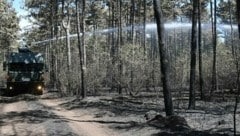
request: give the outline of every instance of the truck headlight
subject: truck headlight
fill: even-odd
[[[37,87],[38,90],[42,90],[42,86],[40,85],[38,86]]]

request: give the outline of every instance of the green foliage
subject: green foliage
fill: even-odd
[[[232,88],[236,87],[235,80],[236,82],[237,78],[236,72],[237,74],[236,68],[235,61],[232,54],[231,47],[230,45],[220,44],[217,48],[218,51],[217,56],[217,63],[218,79],[220,87],[227,88]]]
[[[122,63],[123,67],[123,75],[120,79],[119,82],[125,87],[137,93],[143,88],[152,86],[154,86],[153,80],[160,77],[159,61],[157,59],[150,61],[146,55],[144,55],[144,48],[139,45],[135,44],[136,45],[129,44],[122,46],[119,58]],[[155,63],[155,67],[153,67],[153,63]],[[152,72],[154,72],[154,75],[152,75]]]
[[[192,12],[193,8],[192,5],[192,1],[187,0],[185,1],[166,0],[165,0],[163,0],[162,7],[164,16],[168,22],[177,21],[181,21],[182,18],[184,22],[189,21],[191,20],[192,16]],[[208,1],[205,1],[201,0],[201,5],[202,9],[201,14],[202,20],[206,21],[209,20],[208,14],[209,14],[206,8],[207,8],[208,4],[209,4]]]
[[[223,23],[231,24],[230,23],[231,20],[233,24],[237,23],[236,12],[236,1],[232,0],[225,1],[221,0],[218,6],[217,11],[217,15],[221,20],[222,24]],[[232,20],[229,19],[233,18],[232,19]]]
[[[19,24],[18,26],[19,20],[16,14],[16,13],[12,7],[6,0],[2,0],[1,2],[0,0],[0,15],[1,13],[0,20],[0,47],[3,49],[5,49],[9,47],[13,44],[17,37],[17,32],[19,29]]]
[[[38,41],[41,40],[49,38],[51,27],[51,6],[52,6],[50,2],[46,0],[40,0],[42,1],[36,0],[25,0],[25,5],[30,13],[28,17],[34,18],[33,21],[30,18],[29,20],[35,27],[30,31],[26,31],[25,34],[23,34],[26,38],[28,42]]]

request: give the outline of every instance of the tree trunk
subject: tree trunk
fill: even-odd
[[[53,45],[54,45],[53,41],[50,41],[50,48],[49,46],[50,52],[50,77],[51,87],[55,89],[56,87],[56,77],[55,62],[56,61],[55,58]],[[56,30],[53,28],[56,28],[56,23],[54,23],[58,20],[55,20],[55,13],[57,4],[56,2],[58,1],[51,1],[51,39],[53,39],[56,34],[54,30]]]
[[[110,52],[111,64],[111,71],[110,69],[111,75],[111,89],[112,91],[115,87],[115,84],[117,84],[115,79],[114,79],[116,74],[114,70],[114,68],[116,61],[116,51],[115,47],[116,49],[115,44],[115,35],[114,31],[112,31],[111,36],[111,48]],[[114,13],[115,8],[114,1],[111,1],[111,5],[110,5],[112,13],[111,26],[113,29],[115,26],[115,11]]]
[[[131,38],[132,46],[134,46],[135,42],[135,0],[131,0],[131,18],[130,16],[131,20]],[[133,81],[134,83],[134,70],[132,62],[131,64],[131,71],[130,76],[131,80],[130,81],[131,90],[130,95],[131,93],[132,92],[134,91],[133,87],[134,89]],[[135,53],[134,48],[132,48],[132,61],[133,63],[135,59],[135,57],[134,59]]]
[[[54,66],[55,72],[55,74],[54,79],[55,77],[54,85],[54,89],[57,89],[59,85],[59,78],[57,73],[60,71],[58,70],[62,68],[58,66],[62,66],[57,64],[60,64],[58,63],[59,61],[58,62],[59,58],[59,46],[57,46],[55,50],[55,55],[53,59]],[[58,45],[59,37],[58,32],[59,34],[59,15],[58,17],[59,11],[59,0],[55,0],[55,12],[54,14],[55,18],[55,22],[54,31],[56,40],[55,45]]]
[[[81,72],[80,70],[81,84],[81,89],[80,89],[82,93],[83,92],[85,92],[85,80],[84,76],[85,72],[84,74],[83,58],[83,52],[81,46],[81,39],[80,32],[81,34],[80,29],[80,20],[79,11],[80,13],[79,8],[79,0],[77,0],[75,1],[76,5],[76,12],[77,28],[77,32],[78,44],[79,56],[80,64],[80,68]],[[81,95],[84,99],[85,95],[84,94],[83,96],[81,92],[81,94]]]
[[[111,64],[109,63],[107,64],[107,68],[106,79],[108,79],[110,81],[112,78],[112,71]],[[112,24],[111,21],[111,2],[109,2],[108,17],[108,28],[109,28],[113,27],[110,25]],[[112,56],[112,46],[108,47],[110,46],[107,46],[107,48],[109,52],[109,56],[108,61],[111,62]],[[112,33],[109,31],[107,35],[108,35],[107,38],[107,45],[112,45],[111,44],[111,37]],[[108,82],[106,84],[107,87],[110,86],[112,87],[112,83]]]
[[[70,79],[72,71],[71,73],[71,71],[72,67],[71,69],[71,52],[70,37],[70,18],[69,9],[67,9],[66,22],[63,17],[62,24],[62,25],[65,31],[66,35],[66,39],[67,53],[67,81],[68,79],[67,83],[68,81],[67,85],[67,89],[68,93],[72,94],[70,93],[72,93],[70,89],[71,83],[72,80]]]
[[[202,34],[201,19],[201,0],[199,0],[198,7],[198,27],[199,25],[198,30],[198,38],[199,54],[199,89],[201,90],[199,90],[201,94],[201,100],[204,100],[205,98],[205,93],[203,89],[203,83],[202,68]]]
[[[217,77],[216,62],[216,55],[217,39],[217,31],[216,26],[217,22],[216,15],[216,9],[217,7],[216,0],[214,0],[214,15],[213,30],[213,62],[212,77],[212,82],[211,95],[211,97],[213,93],[217,88]]]
[[[86,55],[85,40],[85,10],[86,0],[82,0],[82,21],[81,19],[82,34],[81,41],[82,45],[81,45],[83,49],[83,66],[81,70],[82,70],[82,76],[81,74],[82,80],[82,87],[81,94],[82,98],[85,98],[86,96],[86,90],[84,82],[84,74],[86,70]]]
[[[146,17],[147,19],[146,14],[147,14],[146,11],[146,5],[147,7],[146,3],[147,5],[146,0],[144,0],[144,12],[143,10],[144,14],[143,25],[143,40],[144,52],[145,56],[146,54]]]
[[[190,67],[191,65],[190,72],[190,90],[189,103],[189,107],[187,108],[191,109],[195,109],[195,84],[196,68],[196,58],[197,42],[197,14],[198,0],[194,0],[193,2],[193,6],[192,23],[192,30],[191,47],[191,62]]]
[[[147,60],[147,56],[146,41],[146,20],[147,16],[146,9],[147,11],[147,7],[146,3],[147,5],[147,0],[144,0],[143,7],[144,18],[143,19],[143,41],[144,55],[144,61],[145,63],[150,62],[151,62],[150,58],[149,60]],[[150,80],[151,76],[149,78],[148,76],[146,80],[146,84],[145,86],[147,91],[151,90],[150,89],[149,84],[150,84]],[[147,73],[147,69],[150,67],[145,66],[144,69],[146,75]]]
[[[239,38],[240,40],[240,1],[238,0],[236,0],[237,6],[237,14],[238,26]]]
[[[164,100],[166,116],[169,116],[174,115],[173,105],[172,101],[172,97],[169,82],[169,61],[167,55],[166,49],[166,45],[164,43],[164,24],[162,11],[161,6],[161,0],[154,0],[154,11],[157,24],[158,37],[159,51],[161,68],[162,80],[163,88]]]
[[[118,59],[120,56],[119,55],[121,54],[122,38],[122,0],[119,0],[119,7],[118,5],[119,9],[118,7],[119,13],[119,23],[118,30],[119,28],[118,32],[119,30],[118,37]],[[118,64],[119,62],[118,66],[118,70],[119,78],[120,83],[121,83],[122,76],[123,72],[123,66],[121,58],[120,58]],[[121,84],[119,84],[118,85],[118,90],[119,94],[122,94],[122,88]]]
[[[237,130],[236,125],[237,125],[236,120],[237,107],[238,107],[240,92],[240,75],[239,64],[238,60],[239,61],[238,59],[234,60],[236,61],[237,75],[237,84],[238,92],[236,98],[234,110],[234,136],[238,135],[237,134]],[[240,1],[238,0],[236,0],[237,6],[237,15],[238,27],[239,41],[240,39]]]
[[[231,2],[232,1],[228,0],[228,4],[229,10],[228,8],[229,12],[229,17],[231,29],[230,28],[231,38],[231,42],[232,52],[232,56],[235,57],[235,52],[234,49],[235,51],[234,46],[233,33],[233,28],[232,15],[232,9],[231,5],[232,7]]]

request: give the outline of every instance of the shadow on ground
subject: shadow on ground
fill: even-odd
[[[229,136],[233,134],[233,130],[229,128],[230,129],[223,129],[203,131],[197,131],[189,127],[185,127],[175,125],[177,129],[170,129],[170,126],[163,124],[162,126],[149,124],[146,120],[144,122],[144,116],[147,112],[152,111],[157,111],[161,113],[164,113],[163,105],[154,103],[148,102],[144,102],[136,98],[122,97],[114,97],[110,98],[110,97],[105,98],[101,97],[102,98],[96,97],[89,97],[88,99],[82,100],[77,99],[63,103],[59,105],[69,110],[78,109],[98,109],[98,113],[92,113],[96,116],[94,117],[105,120],[107,115],[109,118],[105,121],[93,121],[93,122],[105,124],[110,124],[110,128],[121,131],[138,130],[143,129],[148,127],[154,128],[160,132],[152,135],[153,136],[210,136]],[[206,107],[198,106],[194,112],[199,112],[203,114],[221,115],[231,113],[223,109],[215,108],[211,108],[206,111]],[[130,116],[137,116],[143,120],[141,121],[127,118]],[[184,113],[188,112],[186,109]],[[112,121],[117,120],[119,121]]]
[[[143,115],[147,112],[151,110],[160,111],[164,111],[164,109],[160,109],[159,107],[161,106],[151,103],[153,104],[146,104],[133,98],[121,97],[115,97],[117,98],[113,98],[109,99],[110,98],[102,99],[95,99],[91,100],[91,98],[87,100],[80,100],[76,99],[72,101],[70,101],[62,104],[60,105],[69,110],[78,109],[99,108],[102,111],[108,111],[112,113],[117,116],[125,116],[131,114]]]
[[[13,97],[0,96],[1,98],[0,99],[0,103],[12,103],[20,101],[34,101],[40,98],[39,97],[39,96],[28,94],[19,94],[21,95],[11,96]]]
[[[53,113],[47,111],[39,110],[28,110],[30,111],[18,112],[9,112],[2,115],[0,115],[1,123],[0,121],[0,126],[8,125],[6,123],[9,121],[16,123],[24,123],[33,124],[42,123],[49,119],[60,119],[62,118],[58,116]]]
[[[185,133],[183,132],[162,132],[155,134],[150,135],[153,136],[229,136],[231,135],[227,134],[221,133],[223,134],[218,133],[214,133],[206,131],[205,132],[203,131],[199,132],[201,131],[192,131],[190,132]]]

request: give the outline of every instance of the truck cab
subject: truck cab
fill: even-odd
[[[44,80],[43,76],[44,72],[44,59],[41,53],[32,52],[27,48],[19,48],[19,52],[11,52],[7,54],[6,60],[3,64],[3,70],[7,71],[6,84],[7,84],[6,93],[8,95],[14,95],[18,94],[27,93],[39,95],[43,95],[44,84]]]

